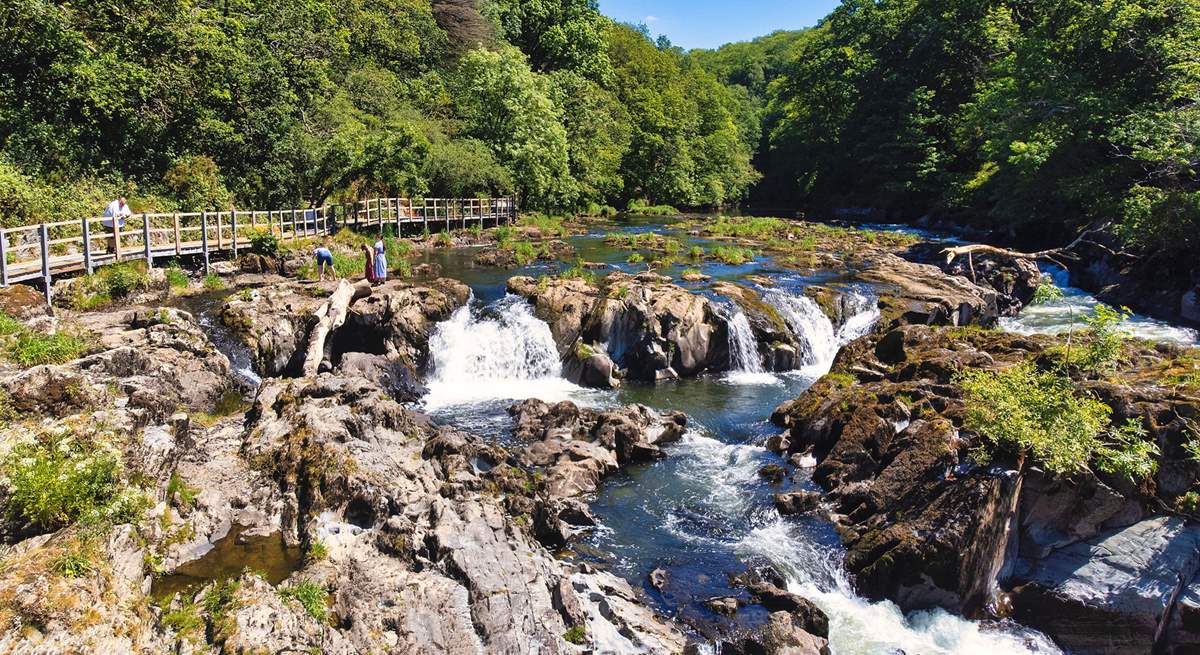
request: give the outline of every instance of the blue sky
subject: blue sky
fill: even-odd
[[[839,4],[838,0],[642,0],[598,0],[603,13],[619,21],[633,23],[647,23],[652,35],[666,34],[675,45],[686,49],[716,47],[728,42],[747,40],[781,29],[794,29],[813,25]]]

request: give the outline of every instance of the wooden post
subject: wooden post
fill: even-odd
[[[82,231],[84,246],[83,251],[85,274],[90,275],[93,273],[90,248],[90,233],[89,220],[85,217],[82,221]]]
[[[208,244],[207,225],[207,210],[201,212],[202,228],[202,248],[205,276],[209,275],[210,269],[210,261]]]
[[[148,269],[153,268],[153,257],[151,248],[150,233],[150,223],[148,214],[143,213],[143,228],[144,254]]]
[[[223,247],[223,237],[222,232],[223,228],[222,221],[222,213],[218,210],[216,213],[216,247],[219,252]]]
[[[232,235],[232,246],[233,256],[236,260],[238,256],[237,213],[237,209],[232,209],[231,213]]]
[[[294,242],[299,240],[299,236],[297,226],[296,213],[296,209],[292,208],[290,211],[293,233],[293,240]]]
[[[123,217],[117,216],[112,216],[112,225],[114,245],[114,262],[119,262],[121,255],[121,244],[120,240],[121,234],[121,229],[120,224]]]
[[[396,233],[396,237],[399,238],[402,233],[402,220],[401,201],[398,197],[395,201],[396,211],[395,219]]]
[[[175,248],[174,248],[176,256],[181,255],[181,239],[180,220],[178,212],[173,214],[173,235]]]
[[[7,249],[8,251],[7,236],[3,230],[0,230],[0,285],[8,287],[8,276]]]
[[[42,269],[42,275],[44,287],[44,293],[47,305],[52,307],[51,300],[51,278],[49,262],[49,241],[48,228],[45,223],[41,223],[39,232]]]
[[[423,231],[428,233],[428,207],[429,209],[428,199],[423,199],[422,210]]]

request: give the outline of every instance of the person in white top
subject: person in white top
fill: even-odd
[[[123,228],[125,224],[125,217],[131,216],[132,212],[127,203],[126,198],[122,196],[109,203],[105,210],[104,215],[105,220],[101,221],[102,226],[109,230],[114,230],[118,228]],[[114,234],[106,240],[107,251],[110,253],[116,253],[116,235]],[[113,227],[115,222],[116,228]]]
[[[104,226],[111,229],[113,226],[113,218],[117,221],[117,226],[124,227],[124,218],[130,216],[132,213],[126,201],[126,197],[119,197],[108,204],[103,215],[105,218],[110,219],[102,222]]]

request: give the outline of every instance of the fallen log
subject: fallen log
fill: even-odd
[[[331,334],[345,322],[349,306],[357,300],[370,295],[373,289],[366,280],[353,284],[343,278],[325,304],[320,307],[316,313],[318,320],[311,333],[303,365],[303,376],[315,376],[321,369],[321,365],[329,359],[328,341]]]
[[[1071,252],[1075,246],[1084,243],[1096,246],[1114,255],[1119,254],[1134,257],[1128,253],[1118,253],[1089,237],[1094,234],[1104,231],[1110,224],[1106,223],[1100,226],[1085,230],[1078,235],[1071,243],[1065,246],[1030,252],[1025,252],[983,244],[969,244],[943,248],[941,252],[946,255],[946,264],[951,264],[958,257],[964,255],[968,256],[971,275],[975,276],[972,255],[976,253],[985,253],[1019,259],[1034,260],[1047,260],[1065,269],[1069,269],[1060,259],[1077,259],[1078,257]]]

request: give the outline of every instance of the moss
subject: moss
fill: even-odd
[[[582,645],[586,644],[586,633],[584,627],[581,625],[574,625],[567,630],[563,635],[563,639],[568,642],[577,645]]]

